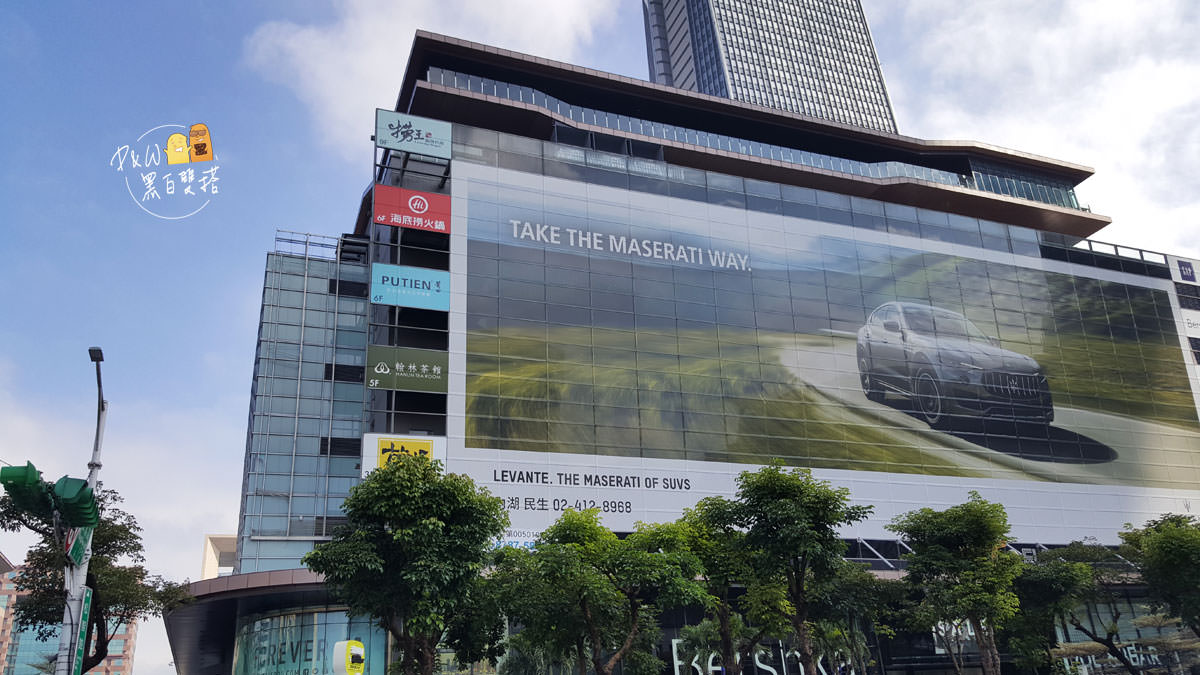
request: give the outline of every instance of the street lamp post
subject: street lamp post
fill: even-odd
[[[55,675],[70,675],[81,672],[84,645],[82,641],[88,627],[83,613],[88,610],[86,579],[91,553],[91,533],[81,533],[79,527],[74,536],[87,536],[82,561],[77,565],[68,564],[64,569],[64,584],[67,596],[60,636],[58,656],[55,663]],[[101,374],[102,350],[98,347],[91,347],[88,351],[96,370],[97,392],[97,421],[92,455],[88,465],[89,471],[87,481],[88,488],[95,491],[101,466],[100,455],[108,403],[104,400]]]

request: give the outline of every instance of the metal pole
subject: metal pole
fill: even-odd
[[[83,610],[83,603],[87,572],[91,556],[91,537],[89,537],[81,564],[75,567],[69,563],[64,569],[64,585],[67,595],[67,601],[64,611],[57,658],[55,664],[55,675],[71,675],[77,635],[81,628],[78,622]],[[89,472],[87,480],[88,487],[95,490],[98,480],[98,474],[101,467],[100,455],[107,410],[107,403],[103,397],[101,373],[102,351],[97,347],[91,347],[89,351],[90,358],[95,363],[97,386],[97,415],[96,430],[91,458],[88,464]]]

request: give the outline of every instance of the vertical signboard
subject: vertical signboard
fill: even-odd
[[[443,311],[449,311],[449,272],[419,267],[372,263],[370,296],[373,303]]]
[[[82,664],[84,659],[85,641],[89,626],[92,600],[92,589],[89,587],[84,587],[83,600],[79,620],[79,626],[76,639],[72,669],[72,675],[81,675],[82,671]]]
[[[446,159],[451,159],[451,123],[381,109],[377,109],[375,142],[376,146],[390,149]]]
[[[447,392],[448,353],[443,351],[374,345],[367,345],[367,383],[369,388],[443,393]]]
[[[449,195],[424,192],[377,184],[374,189],[373,219],[378,224],[450,234],[451,210],[451,200]]]

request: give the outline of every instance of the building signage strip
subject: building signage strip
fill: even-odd
[[[450,277],[449,272],[418,267],[374,263],[372,266],[370,296],[373,303],[443,311],[449,311],[449,289]]]
[[[448,234],[450,233],[451,211],[451,200],[449,195],[422,192],[384,185],[377,184],[374,188],[373,219],[375,223]]]
[[[447,159],[451,159],[451,123],[381,109],[377,109],[375,141],[377,147]]]
[[[367,345],[367,383],[369,388],[443,393],[447,392],[448,352],[441,351],[374,345]]]

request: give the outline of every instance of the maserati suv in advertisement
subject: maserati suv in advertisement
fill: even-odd
[[[947,428],[956,420],[1004,419],[1049,424],[1053,419],[1054,411],[1048,382],[1040,365],[1032,358],[1000,347],[997,340],[985,334],[962,314],[924,304],[904,302],[888,302],[875,309],[857,333],[857,363],[862,390],[869,400],[882,402],[888,393],[912,399],[917,415],[932,427]]]

